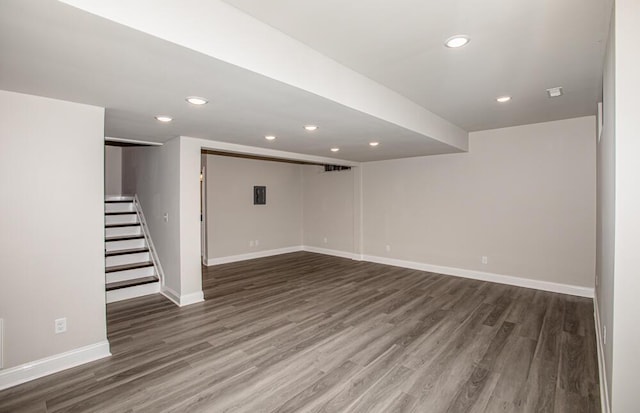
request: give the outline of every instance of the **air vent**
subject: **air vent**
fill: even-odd
[[[555,88],[550,88],[546,90],[549,98],[553,98],[562,96],[563,94],[563,88],[561,87],[553,87]]]
[[[351,167],[349,166],[333,165],[324,165],[324,168],[325,172],[341,171],[346,170],[351,170]]]

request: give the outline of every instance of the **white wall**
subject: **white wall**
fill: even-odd
[[[601,380],[606,380],[607,388],[611,388],[614,338],[613,308],[614,300],[615,218],[615,113],[615,16],[611,24],[604,66],[603,93],[603,128],[597,147],[597,237],[596,272],[597,282],[595,295],[600,319],[599,333],[603,334],[606,329],[606,339],[602,339],[601,344],[605,342],[609,343],[603,347],[605,371],[601,372]]]
[[[181,292],[181,276],[180,267],[181,263],[179,238],[180,234],[180,164],[179,139],[174,139],[167,142],[162,146],[144,147],[131,147],[123,148],[123,191],[128,194],[137,194],[139,198],[152,240],[155,246],[165,277],[164,284],[179,296]],[[164,213],[168,214],[168,223],[164,219]]]
[[[10,92],[0,91],[0,186],[5,196],[0,215],[0,318],[4,319],[4,368],[30,363],[43,358],[106,341],[104,273],[104,171],[104,109],[100,108]],[[68,332],[54,335],[54,319],[67,317]]]
[[[212,259],[269,250],[300,246],[302,242],[302,176],[301,165],[288,163],[209,155],[206,157],[207,215],[207,234],[208,258]],[[253,205],[253,189],[255,185],[267,186],[267,205]]]
[[[363,165],[364,253],[368,255],[525,278],[540,281],[592,288],[594,283],[595,249],[595,124],[594,116],[560,121],[470,133],[470,153],[367,163]],[[481,264],[481,256],[488,256],[488,264]]]
[[[200,238],[201,234],[200,213],[200,188],[201,150],[197,141],[189,138],[178,137],[180,160],[179,168],[180,202],[180,235],[179,242],[180,248],[181,304],[185,305],[199,302],[204,300],[202,289],[202,267],[200,257],[201,251]]]
[[[640,256],[639,252],[640,228],[640,164],[637,157],[640,152],[640,125],[638,121],[640,110],[640,54],[638,43],[640,36],[640,3],[636,0],[617,0],[615,4],[615,142],[615,241],[613,323],[613,352],[611,394],[612,412],[626,412],[637,411],[640,404],[640,394],[637,383],[637,376],[640,369],[640,359],[637,354],[640,347],[640,328],[638,324],[638,314],[640,314]]]
[[[261,149],[226,143],[187,137],[178,137],[167,142],[160,148],[124,148],[123,153],[123,192],[128,193],[138,193],[162,265],[165,273],[166,285],[170,290],[165,292],[173,299],[183,305],[202,301],[201,247],[200,232],[200,185],[201,149],[223,150],[241,153],[251,153],[257,150],[260,155],[291,159],[298,158],[312,162],[322,162],[331,163],[334,159],[307,155],[301,155],[269,149]],[[164,212],[169,212],[169,222],[165,223],[162,218]]]
[[[304,155],[270,149],[257,148],[223,142],[219,142],[182,136],[178,138],[179,144],[179,216],[180,221],[179,230],[179,240],[171,240],[179,251],[180,261],[181,303],[187,304],[200,301],[202,297],[201,251],[200,228],[200,183],[199,179],[201,163],[201,149],[208,149],[228,151],[238,153],[249,153],[286,159],[296,159],[320,163],[335,163],[335,159],[308,155]],[[345,163],[349,165],[355,165],[354,161]]]
[[[352,222],[350,239],[343,245],[324,245],[324,229],[317,226],[306,231],[304,240],[328,249],[344,249],[348,252],[498,274],[575,287],[591,293],[595,268],[595,118],[588,117],[547,123],[473,133],[471,153],[368,163],[354,169],[351,193],[345,180],[337,186],[325,185],[307,172],[305,179],[312,188],[307,189],[305,204],[322,205],[322,199],[353,197],[353,208],[343,208],[344,213],[326,217],[318,210],[303,210],[303,214],[330,223],[336,220]],[[178,182],[169,184],[178,197],[170,199],[173,207],[163,207],[159,214],[169,209],[170,215],[179,214],[179,224],[167,236],[167,246],[172,248],[171,260],[176,280],[172,288],[180,288],[182,294],[201,294],[200,186],[199,179],[202,148],[251,153],[251,148],[187,137],[172,139],[170,178],[167,169],[156,164],[153,174],[167,178],[148,177],[144,180],[174,180],[177,167]],[[218,256],[247,252],[239,248],[222,252]],[[484,265],[479,262],[482,255],[489,256],[489,263]],[[247,246],[252,237],[241,234]],[[364,244],[359,241],[361,224]],[[330,159],[312,160],[331,163]],[[294,154],[273,153],[287,157]],[[125,154],[125,176],[128,167]],[[125,183],[124,191],[132,192]]]
[[[120,147],[106,145],[104,149],[105,151],[105,195],[122,195],[122,148]]]
[[[359,205],[359,196],[357,192],[356,179],[358,178],[359,168],[354,168],[350,170],[325,172],[323,167],[307,165],[303,167],[303,191],[304,195],[303,214],[304,245],[312,247],[321,248],[350,253],[358,253],[359,236],[354,229],[359,218],[356,209]]]

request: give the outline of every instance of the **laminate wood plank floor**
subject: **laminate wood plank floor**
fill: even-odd
[[[0,392],[0,412],[459,412],[600,412],[600,403],[592,300],[546,292],[301,252],[205,268],[203,278],[206,301],[180,309],[159,294],[120,302],[107,306],[108,334],[113,356]]]

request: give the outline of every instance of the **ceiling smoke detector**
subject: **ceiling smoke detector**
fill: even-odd
[[[556,87],[547,89],[546,90],[549,98],[553,98],[558,97],[563,95],[563,88],[561,87]]]

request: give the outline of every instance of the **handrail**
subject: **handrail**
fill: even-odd
[[[152,258],[153,263],[159,278],[162,286],[164,286],[164,274],[161,266],[160,261],[153,243],[149,232],[140,201],[137,195],[138,194],[134,194],[133,200],[137,215],[142,228],[142,232],[144,236]]]

